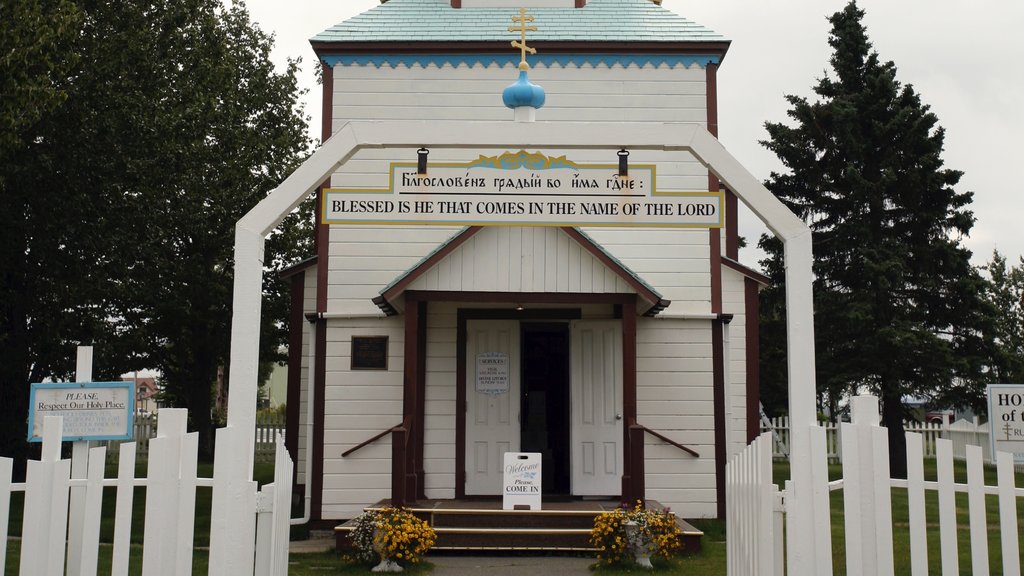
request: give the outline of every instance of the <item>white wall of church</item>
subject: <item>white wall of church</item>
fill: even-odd
[[[746,386],[747,379],[746,344],[745,277],[734,270],[723,267],[723,287],[722,292],[723,312],[734,315],[728,329],[729,338],[726,369],[728,377],[727,386],[726,406],[728,417],[728,453],[729,457],[741,451],[746,445],[746,409],[747,405]]]
[[[409,286],[412,290],[433,290],[549,293],[570,292],[597,293],[634,293],[633,289],[618,275],[558,228],[544,227],[490,227],[473,236]]]
[[[327,356],[325,371],[324,451],[322,517],[326,519],[351,518],[360,512],[365,505],[390,497],[391,479],[391,439],[386,436],[346,457],[340,456],[343,452],[402,422],[404,322],[403,317],[374,318],[327,319]],[[353,336],[388,336],[388,370],[351,370],[351,344]]]
[[[649,435],[645,439],[646,488],[648,497],[671,507],[685,518],[714,516],[716,512],[714,441],[714,417],[712,335],[709,321],[657,318],[639,318],[637,336],[637,422],[699,452],[700,458],[694,457]]]
[[[349,120],[414,119],[510,120],[513,113],[501,104],[501,90],[515,79],[518,72],[513,65],[435,66],[339,65],[334,66],[334,130]],[[538,113],[539,121],[677,122],[706,123],[706,71],[698,66],[588,66],[539,66],[530,71],[531,80],[545,87],[548,102]],[[447,227],[331,227],[328,312],[340,314],[375,314],[371,299],[398,275],[411,267],[459,229]],[[674,301],[668,315],[704,314],[710,311],[710,274],[707,267],[708,233],[704,230],[625,229],[583,229],[616,258],[645,278],[664,298]],[[389,163],[397,160],[414,161],[414,149],[362,149],[332,177],[332,186],[342,188],[386,188]],[[663,191],[707,190],[707,169],[688,154],[637,150],[630,157],[631,164],[657,164],[657,188]],[[500,154],[506,150],[440,149],[431,151],[430,162],[466,162],[484,154]],[[612,150],[559,150],[574,162],[617,163]]]
[[[302,326],[302,356],[300,368],[300,395],[297,460],[298,466],[296,484],[306,484],[305,464],[307,455],[309,395],[310,356],[312,341],[308,323]],[[316,282],[317,278],[316,267],[311,267],[303,271],[303,313],[316,312]]]
[[[371,301],[387,286],[462,229],[437,226],[331,226],[328,251],[326,397],[322,517],[329,519],[352,518],[367,504],[390,496],[391,442],[387,436],[345,459],[340,453],[402,421],[403,317],[385,318]],[[672,303],[657,319],[638,318],[638,416],[641,423],[699,451],[697,459],[648,435],[645,446],[648,497],[671,506],[685,517],[716,515],[713,383],[710,321],[686,317],[711,313],[710,248],[708,230],[585,228],[584,232]],[[557,229],[499,227],[482,231],[409,287],[422,290],[632,292],[628,286]],[[334,68],[334,129],[347,120],[412,119],[510,120],[513,113],[501,104],[500,92],[517,77],[515,66],[338,66]],[[538,121],[706,122],[705,69],[698,67],[538,67],[530,72],[531,80],[547,89],[548,104],[538,112]],[[427,318],[425,484],[427,498],[453,498],[455,493],[455,434],[456,304],[431,304]],[[730,329],[728,383],[730,455],[740,447],[745,437],[745,343],[742,275],[723,270],[723,307],[735,316]],[[389,162],[415,160],[415,150],[363,149],[332,176],[332,186],[344,188],[386,188]],[[656,165],[659,191],[707,190],[707,169],[691,157],[657,151],[633,151],[630,162]],[[389,335],[389,367],[381,372],[349,370],[352,335]],[[463,162],[506,150],[432,149],[430,162]],[[558,151],[577,163],[615,163],[614,154],[605,150]],[[305,456],[305,349],[300,432],[300,459]],[[315,295],[315,275],[306,277],[307,306]]]

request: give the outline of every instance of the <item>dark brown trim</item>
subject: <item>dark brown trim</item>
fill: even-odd
[[[709,229],[709,236],[710,260],[710,270],[711,312],[714,314],[721,314],[723,310],[722,297],[722,268],[721,245],[721,233],[720,229]]]
[[[482,230],[482,227],[469,227],[451,239],[438,250],[418,264],[393,285],[388,288],[381,296],[384,302],[392,301],[400,295],[405,288],[429,270],[463,244],[470,238]],[[378,303],[376,297],[373,302]]]
[[[622,495],[624,501],[631,504],[639,500],[646,502],[644,473],[643,432],[639,432],[640,440],[635,439],[636,430],[632,430],[637,424],[637,380],[636,376],[637,360],[637,319],[634,313],[624,313],[622,319],[623,421],[623,461],[626,468],[623,472]],[[632,301],[624,303],[635,308],[635,296],[630,295]]]
[[[744,283],[745,293],[745,327],[746,395],[746,414],[747,432],[746,437],[748,444],[756,439],[760,431],[760,389],[759,322],[759,284],[751,278],[746,278]]]
[[[419,493],[422,479],[416,474],[422,467],[422,462],[417,459],[422,450],[422,435],[416,433],[423,427],[419,413],[422,399],[419,397],[421,389],[419,378],[420,353],[421,349],[419,342],[421,315],[421,306],[417,300],[410,300],[406,310],[404,328],[403,410],[403,427],[408,431],[412,444],[404,452],[405,462],[404,466],[405,472],[404,494],[400,496],[404,502],[414,501]],[[396,462],[392,462],[393,470],[398,470],[402,467]],[[397,494],[392,498],[399,498]]]
[[[333,98],[334,92],[333,67],[321,62],[322,68],[322,96],[321,141],[323,142],[330,138],[333,132]]]
[[[311,42],[311,46],[318,57],[359,54],[491,54],[508,52],[508,43],[503,41],[466,41],[368,42]],[[730,45],[730,41],[708,42],[625,42],[565,41],[538,41],[532,44],[543,54],[652,54],[707,55],[724,57]]]
[[[721,242],[721,229],[709,229],[710,257],[711,293],[711,312],[717,314],[722,312]],[[706,89],[707,129],[713,136],[718,137],[717,75],[718,65],[712,64],[706,67]],[[720,186],[718,178],[709,169],[708,176],[708,191],[718,191]]]
[[[466,414],[468,409],[466,389],[467,375],[466,367],[467,359],[466,351],[467,337],[467,328],[465,311],[460,309],[457,313],[456,340],[456,400],[455,404],[456,420],[455,443],[455,498],[464,498],[466,481],[465,464],[466,438]]]
[[[286,400],[286,419],[285,446],[293,461],[293,478],[298,478],[298,445],[301,393],[302,361],[302,346],[306,323],[303,311],[305,274],[297,274],[291,277],[290,286],[289,333],[288,346],[288,366]]]
[[[402,429],[402,424],[398,424],[385,430],[341,453],[341,457],[345,458],[391,433],[398,429]]]
[[[417,467],[416,472],[418,480],[418,489],[415,495],[421,499],[425,499],[425,471],[424,467],[425,457],[425,415],[427,336],[428,303],[424,301],[417,301],[417,312],[419,319],[417,323],[417,346],[416,379],[418,387],[416,412],[417,416],[417,422],[414,432],[417,439],[414,447],[416,454]]]
[[[735,271],[741,274],[746,278],[754,281],[762,286],[768,286],[771,282],[769,278],[763,274],[748,267],[730,258],[726,257],[721,260],[722,265]]]
[[[322,312],[326,311],[326,291],[328,262],[327,247],[329,240],[329,226],[323,223],[322,213],[323,199],[323,190],[330,187],[330,178],[328,177],[321,185],[318,191],[314,209],[315,213],[316,231],[314,237],[314,252],[317,258],[317,262],[323,262],[324,266],[318,266],[317,283],[317,311]],[[332,135],[333,115],[333,67],[322,62],[322,105],[321,142],[326,141]]]
[[[315,353],[316,367],[313,384],[314,394],[314,415],[312,447],[313,451],[311,466],[312,470],[312,478],[307,480],[311,490],[311,520],[318,521],[322,519],[324,450],[325,413],[326,363],[326,321],[322,318],[317,318],[315,326]]]
[[[695,457],[699,457],[699,453],[692,449],[675,441],[656,431],[645,426],[638,424],[637,426],[641,427],[646,433],[650,434],[656,438],[685,452]]]
[[[725,488],[725,470],[727,450],[726,439],[725,392],[724,339],[724,326],[725,320],[719,318],[712,321],[713,387],[715,455],[715,468],[717,515],[719,519],[724,519],[726,499]]]
[[[406,300],[413,298],[420,301],[442,301],[462,303],[507,303],[510,307],[513,303],[524,304],[629,304],[635,301],[636,295],[631,293],[536,293],[514,292],[468,292],[446,291],[418,291],[410,290],[405,292]],[[535,312],[530,310],[524,310],[519,313]]]
[[[556,309],[552,308],[519,310],[503,308],[493,309],[470,308],[457,310],[456,343],[456,421],[455,444],[456,448],[455,461],[455,498],[465,498],[466,470],[465,452],[466,448],[466,415],[468,407],[468,400],[466,391],[467,383],[467,363],[466,348],[468,336],[467,329],[467,320],[493,319],[498,320],[510,319],[523,320],[574,320],[582,318],[582,314],[579,308]]]
[[[718,115],[717,78],[718,64],[708,64],[705,69],[706,75],[706,97],[707,119],[707,130],[717,139],[719,134]],[[714,191],[720,189],[716,186],[708,190]]]
[[[451,0],[451,7],[455,9],[457,9],[461,8],[461,0]]]
[[[726,243],[726,257],[734,259],[738,259],[739,242],[738,225],[738,198],[731,190],[725,189],[725,221]]]

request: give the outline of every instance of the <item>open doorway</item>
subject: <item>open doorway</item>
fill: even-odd
[[[521,451],[542,453],[543,491],[545,495],[566,496],[570,495],[570,333],[568,323],[539,323],[522,322],[521,327],[521,387],[522,392],[521,423]]]

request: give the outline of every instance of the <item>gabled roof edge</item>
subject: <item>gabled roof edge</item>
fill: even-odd
[[[763,286],[768,286],[772,283],[769,277],[733,259],[724,256],[720,259],[723,265],[758,283]]]

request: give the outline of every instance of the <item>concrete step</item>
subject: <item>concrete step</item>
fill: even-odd
[[[408,508],[412,513],[431,524],[437,534],[435,550],[522,551],[567,551],[578,552],[595,551],[588,540],[596,515],[617,507],[617,503],[608,501],[597,502],[579,501],[549,504],[542,510],[502,510],[499,501],[440,501],[422,502]],[[683,532],[681,539],[684,554],[699,552],[702,533],[684,520],[676,519]],[[336,544],[339,551],[352,550],[349,534],[355,525],[351,520],[335,528]],[[366,507],[370,509],[380,507],[386,503]],[[649,506],[659,506],[654,502],[648,502]]]

